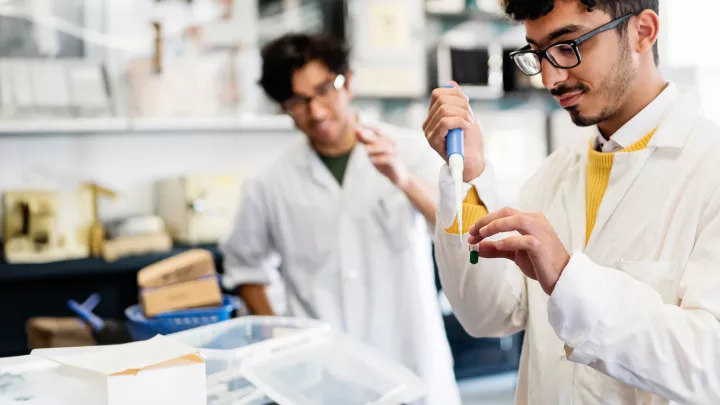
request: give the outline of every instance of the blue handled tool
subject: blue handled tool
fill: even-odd
[[[453,184],[455,198],[457,219],[460,238],[461,242],[463,237],[462,214],[462,208],[463,198],[462,194],[463,184],[464,154],[464,135],[462,129],[456,128],[449,131],[446,137],[446,150],[449,168]],[[444,88],[453,88],[453,85],[445,85]]]
[[[109,344],[119,344],[131,342],[132,340],[124,323],[111,320],[103,320],[92,312],[99,303],[101,299],[100,294],[94,293],[86,301],[81,304],[71,299],[67,302],[68,307],[78,315],[84,322],[90,326],[94,337],[97,343],[102,345]]]
[[[101,330],[105,325],[104,321],[92,312],[99,303],[101,298],[99,294],[93,293],[86,301],[81,304],[71,299],[67,302],[69,308],[72,310],[95,331]]]

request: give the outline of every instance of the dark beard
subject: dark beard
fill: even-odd
[[[575,106],[566,109],[569,113],[574,124],[581,127],[586,127],[596,125],[611,118],[620,109],[635,78],[637,73],[632,65],[629,44],[625,41],[622,46],[620,57],[610,70],[599,89],[600,95],[604,97],[608,103],[598,115],[594,116],[583,116]]]

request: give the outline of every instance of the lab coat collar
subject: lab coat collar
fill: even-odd
[[[645,166],[650,159],[655,149],[668,148],[682,148],[693,128],[693,123],[699,112],[699,96],[691,91],[684,91],[674,104],[672,108],[660,123],[647,148],[633,153],[620,153],[615,155],[608,188],[597,213],[595,225],[587,245],[589,253],[594,246],[593,242],[606,225]]]
[[[691,132],[693,126],[692,124],[699,115],[700,102],[700,98],[698,94],[694,89],[682,88],[679,96],[672,107],[662,120],[655,134],[649,143],[647,148],[682,148]]]
[[[354,177],[352,173],[362,171],[371,164],[365,149],[362,145],[358,144],[352,150],[345,173],[342,188],[338,183],[321,160],[317,153],[312,147],[309,141],[305,140],[304,147],[305,160],[307,163],[307,168],[312,179],[317,183],[323,187],[334,192],[340,192],[343,188],[347,188],[349,182],[354,182]],[[383,123],[367,114],[357,113],[357,122],[361,124],[380,129]]]
[[[324,188],[334,193],[339,193],[344,189],[352,185],[355,180],[356,173],[361,172],[371,164],[365,148],[360,144],[355,145],[350,155],[344,177],[342,187],[332,175],[317,153],[312,147],[309,142],[305,142],[304,151],[306,164],[306,168],[312,180]]]
[[[641,111],[612,135],[612,137],[607,141],[596,127],[597,136],[594,143],[594,149],[606,151],[604,145],[609,143],[614,146],[613,150],[615,151],[627,148],[641,139],[647,134],[656,129],[663,118],[674,105],[680,95],[677,86],[671,82],[666,85],[665,89]]]
[[[306,164],[304,168],[308,173],[312,180],[323,188],[333,192],[340,192],[340,185],[327,168],[311,145],[309,141],[306,140],[303,144],[302,152],[304,156],[303,162]]]
[[[679,93],[674,102],[658,123],[656,132],[648,144],[648,149],[667,148],[682,148],[691,132],[692,128],[692,124],[699,114],[700,104],[700,97],[695,89],[683,87],[678,87]],[[596,133],[587,137],[583,137],[582,141],[577,143],[573,149],[576,153],[578,158],[587,156],[588,148],[589,143],[594,141]]]

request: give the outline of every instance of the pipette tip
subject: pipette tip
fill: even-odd
[[[462,219],[462,215],[459,211],[458,214],[458,226],[460,243],[462,243],[463,239],[463,234],[464,236],[463,230]]]

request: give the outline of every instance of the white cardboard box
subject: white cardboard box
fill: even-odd
[[[206,405],[206,380],[204,359],[195,349],[163,336],[157,336],[147,341],[130,343],[122,345],[59,349],[42,349],[34,350],[31,355],[45,358],[61,365],[58,372],[79,381],[83,388],[83,402],[101,405],[155,405],[162,404],[185,405]]]

